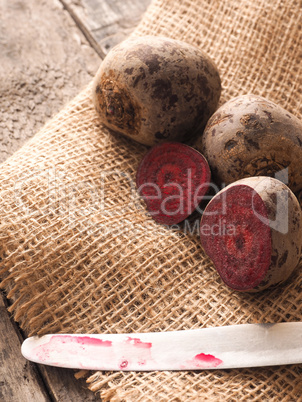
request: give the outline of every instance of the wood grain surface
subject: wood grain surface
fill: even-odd
[[[14,324],[10,319],[7,312],[6,307],[2,298],[0,298],[0,340],[0,401],[17,401],[20,396],[20,401],[29,402],[44,402],[49,401],[48,393],[40,377],[36,367],[21,356],[20,355],[20,350],[22,339],[18,335],[17,327]]]
[[[114,45],[127,37],[138,23],[151,0],[0,0],[0,162],[4,161],[38,131],[41,126],[65,105],[70,100],[92,79],[102,59]],[[36,365],[25,360],[20,351],[23,335],[8,313],[7,308],[8,302],[3,292],[0,297],[0,401],[11,402],[40,402],[49,401],[76,402],[101,400],[86,388],[84,379],[76,380],[74,376],[75,372],[71,370]]]

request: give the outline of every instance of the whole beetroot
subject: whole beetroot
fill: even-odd
[[[200,226],[200,236],[202,245],[214,264],[223,281],[233,289],[241,291],[259,291],[280,283],[286,280],[297,266],[300,260],[302,239],[302,214],[300,206],[295,196],[285,184],[274,178],[261,176],[243,179],[231,184],[214,196],[205,209]]]
[[[288,174],[288,185],[294,193],[302,190],[302,171],[299,167],[302,163],[302,122],[296,117],[278,105],[262,97],[254,95],[243,95],[235,98],[222,105],[210,118],[203,134],[196,143],[196,147],[207,159],[211,168],[214,180],[220,183],[229,184],[241,178],[253,176],[274,176],[285,181],[287,177],[282,178],[283,173]]]
[[[185,141],[194,135],[197,130],[203,130],[207,121],[217,107],[221,91],[221,83],[218,71],[212,60],[201,50],[184,42],[163,37],[146,36],[138,38],[131,38],[114,47],[105,58],[96,74],[93,86],[93,98],[95,107],[99,114],[102,122],[108,127],[146,145],[153,145],[165,141]]]

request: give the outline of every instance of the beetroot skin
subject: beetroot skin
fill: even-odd
[[[200,231],[201,243],[206,252],[212,260],[219,274],[224,282],[233,289],[241,291],[259,291],[286,280],[297,266],[300,260],[302,237],[302,215],[300,206],[295,196],[285,184],[273,178],[260,176],[243,179],[228,186],[214,197],[207,206],[201,220]]]
[[[194,149],[184,144],[171,142],[161,144],[154,147],[146,154],[139,166],[136,180],[138,191],[145,201],[149,212],[153,219],[159,223],[171,225],[179,223],[188,217],[197,207],[208,190],[211,176],[209,166],[204,156]]]
[[[101,121],[109,128],[143,144],[152,146],[168,141],[187,141],[203,130],[208,120],[217,108],[221,90],[221,83],[219,73],[215,64],[208,55],[200,49],[185,42],[165,37],[150,36],[130,38],[115,46],[108,54],[102,63],[95,77],[93,85],[93,101]]]
[[[295,193],[302,190],[302,170],[296,167],[301,165],[302,157],[302,121],[278,105],[262,97],[250,94],[236,97],[223,104],[210,118],[202,135],[198,137],[195,147],[207,158],[215,182],[229,184],[245,177],[262,176],[268,176],[272,177],[286,169],[288,176],[288,187]]]

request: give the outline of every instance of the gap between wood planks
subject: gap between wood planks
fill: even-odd
[[[73,20],[78,28],[79,28],[85,37],[88,42],[91,46],[96,52],[102,60],[104,59],[106,55],[92,35],[89,30],[83,23],[76,13],[74,12],[73,8],[68,5],[65,0],[59,0],[63,6],[70,15]]]

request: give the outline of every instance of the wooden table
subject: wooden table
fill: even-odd
[[[0,162],[2,162],[38,131],[39,128],[67,102],[73,98],[93,77],[102,59],[111,48],[129,35],[139,21],[151,0],[1,0],[0,5]],[[10,316],[7,310],[9,303],[3,292],[0,296],[0,401],[11,402],[35,402],[54,401],[69,402],[96,401],[101,399],[86,388],[85,379],[75,380],[75,371],[33,364],[25,360],[20,353],[20,348],[24,335]]]

